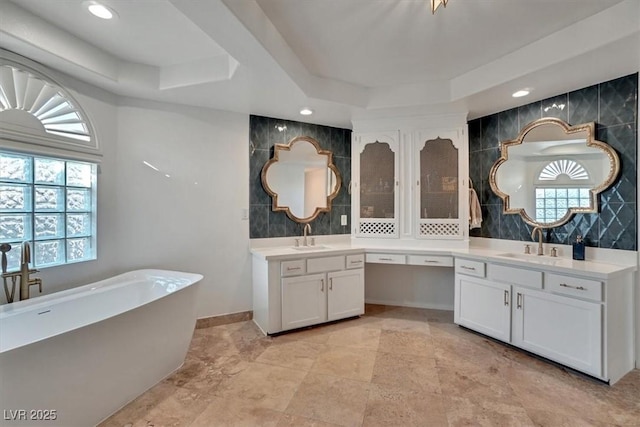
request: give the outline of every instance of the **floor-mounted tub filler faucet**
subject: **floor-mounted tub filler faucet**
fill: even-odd
[[[536,232],[538,235],[538,246],[537,255],[544,255],[543,244],[543,235],[542,228],[538,227],[535,227],[532,231],[531,236],[534,241],[536,241],[536,236],[535,238]]]
[[[311,233],[311,228],[310,223],[306,223],[304,226],[303,231],[303,246],[308,246],[307,237],[309,236],[307,235]]]
[[[29,268],[29,264],[31,260],[31,248],[29,242],[23,242],[21,246],[21,251],[20,270],[13,272],[7,272],[7,257],[6,253],[11,250],[11,245],[7,244],[0,245],[0,250],[2,253],[2,258],[1,262],[2,268],[2,276],[7,302],[10,303],[14,301],[15,297],[16,281],[20,279],[19,296],[19,300],[25,300],[30,298],[30,287],[36,285],[39,287],[39,292],[42,293],[42,280],[39,278],[30,278],[31,274],[38,272],[38,270]],[[11,285],[11,289],[9,289],[9,280]]]

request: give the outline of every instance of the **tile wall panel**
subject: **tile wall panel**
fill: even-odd
[[[502,202],[491,190],[488,180],[489,170],[499,155],[497,148],[499,140],[514,138],[522,127],[533,120],[543,117],[555,117],[567,121],[572,125],[588,122],[596,122],[596,138],[609,144],[617,151],[621,162],[621,171],[615,183],[601,194],[599,200],[600,208],[598,214],[576,214],[567,224],[545,231],[547,242],[562,244],[571,244],[578,234],[584,236],[587,246],[629,250],[637,250],[637,194],[638,122],[638,73],[630,75],[505,111],[469,121],[469,139],[470,175],[480,199],[484,220],[481,228],[471,230],[471,236],[529,241],[532,228],[517,215],[502,215]]]
[[[284,212],[273,212],[271,208],[272,200],[262,186],[261,171],[264,165],[273,154],[274,144],[285,144],[297,136],[308,136],[317,140],[323,149],[330,150],[334,153],[333,160],[342,176],[342,186],[338,195],[333,201],[331,212],[321,214],[311,223],[312,235],[350,234],[350,226],[340,226],[340,215],[346,215],[351,221],[351,197],[347,190],[351,177],[351,130],[260,116],[250,115],[250,148],[249,152],[250,172],[250,207],[249,211],[250,231],[250,238],[261,238],[299,236],[302,234],[302,226],[289,219]]]

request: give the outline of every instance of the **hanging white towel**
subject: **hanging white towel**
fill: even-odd
[[[469,216],[469,228],[472,229],[481,227],[482,219],[482,213],[480,203],[477,194],[473,188],[469,188],[469,207],[470,211]]]

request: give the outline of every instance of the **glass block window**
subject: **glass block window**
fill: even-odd
[[[39,156],[34,156],[0,151],[0,243],[8,243],[13,247],[7,254],[9,271],[19,269],[20,257],[20,246],[23,241],[29,241],[32,248],[32,267],[45,267],[96,259],[96,164]]]
[[[569,208],[574,207],[590,207],[590,190],[587,188],[555,188],[536,188],[535,196],[536,216],[536,221],[546,223],[555,222],[564,216]]]

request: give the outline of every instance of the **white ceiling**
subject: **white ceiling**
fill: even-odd
[[[354,119],[409,115],[469,112],[473,118],[638,71],[640,67],[640,0],[452,0],[432,15],[425,0],[103,0],[118,12],[118,19],[104,22],[88,15],[80,0],[0,0],[0,46],[119,95],[348,127]],[[533,89],[529,98],[514,100],[509,94],[522,86]],[[316,113],[308,119],[296,114],[301,106],[310,106]]]

